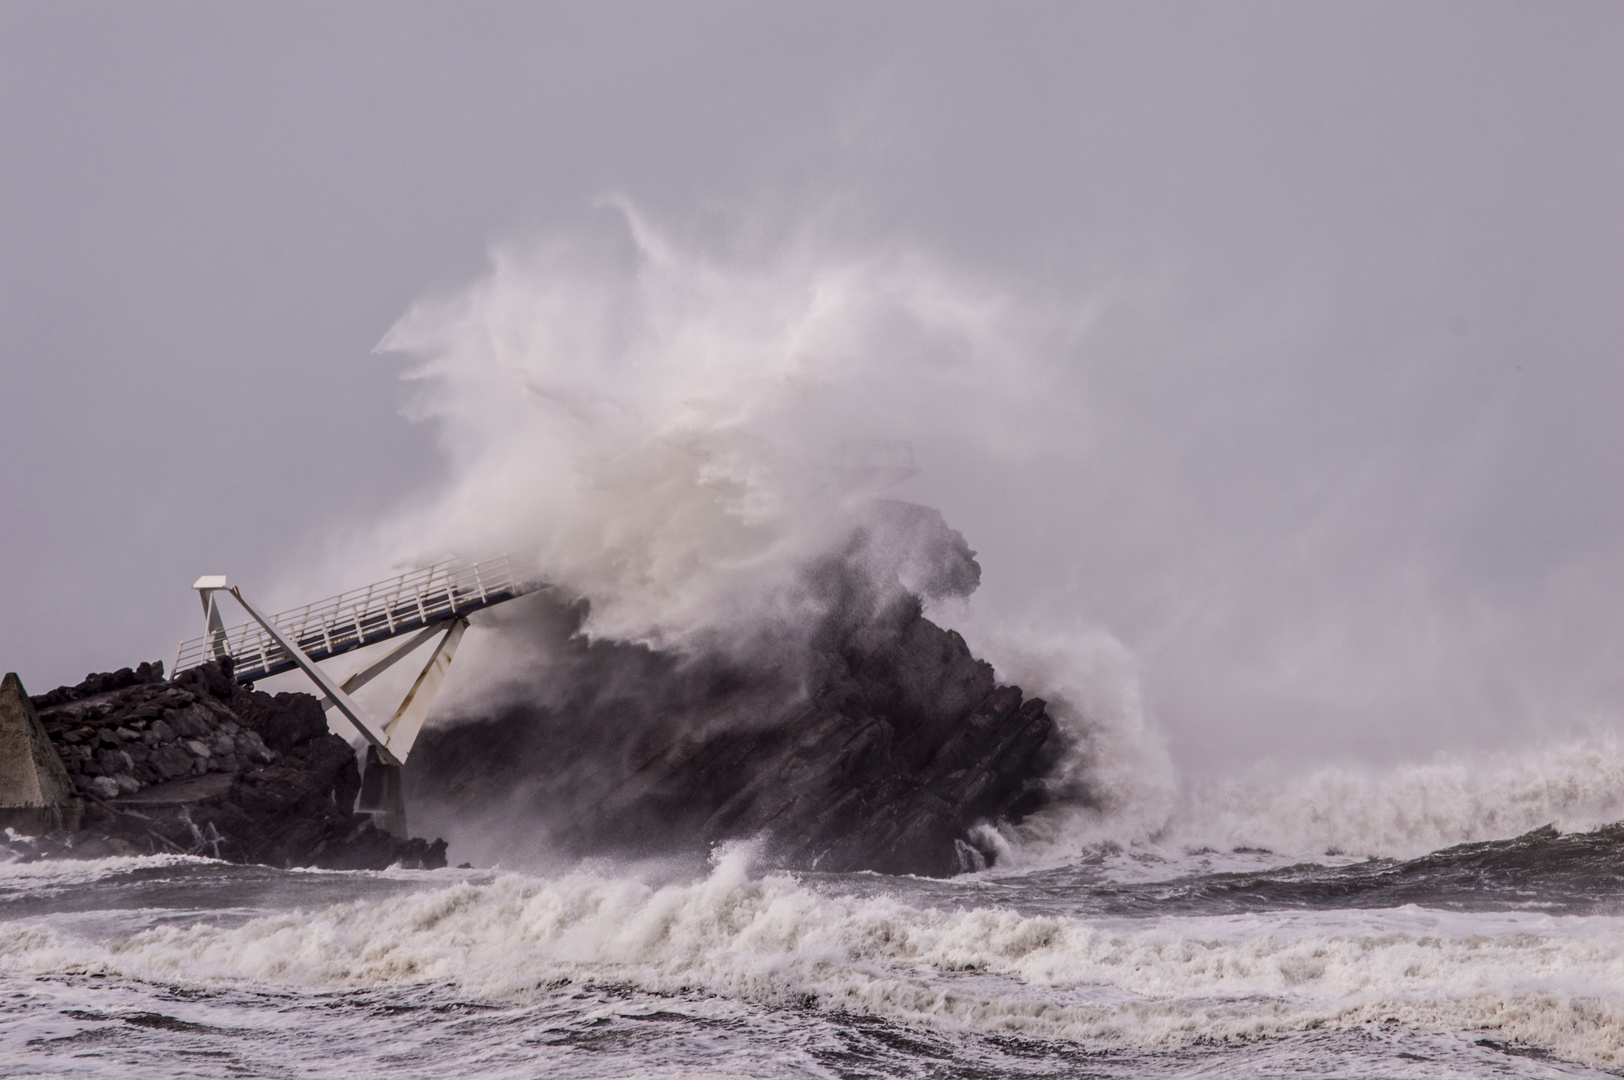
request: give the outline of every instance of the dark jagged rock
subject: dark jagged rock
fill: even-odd
[[[37,709],[43,709],[92,696],[124,689],[139,684],[143,685],[164,682],[162,661],[153,663],[142,662],[136,669],[123,668],[111,673],[91,673],[80,683],[71,687],[61,687],[32,699]]]
[[[394,865],[431,868],[445,865],[445,841],[401,840],[373,826],[370,816],[351,812],[361,783],[354,752],[345,740],[329,732],[319,701],[306,693],[265,694],[240,686],[230,677],[229,660],[186,671],[173,682],[163,681],[161,664],[88,677],[84,682],[33,698],[41,721],[86,805],[82,831],[29,841],[16,854],[42,856],[178,851],[243,862],[342,869],[380,869]]]
[[[803,602],[817,614],[805,627],[766,627],[751,645],[678,654],[581,636],[585,605],[538,607],[530,631],[544,637],[549,662],[525,700],[489,715],[425,729],[406,771],[409,800],[491,835],[507,835],[506,849],[551,845],[577,852],[665,853],[740,838],[765,837],[769,856],[783,865],[832,871],[868,870],[942,876],[985,865],[997,856],[984,825],[1019,821],[1050,799],[1044,779],[1060,757],[1061,739],[1043,701],[997,681],[991,666],[973,657],[961,636],[924,618],[919,595],[967,594],[980,579],[973,555],[933,511],[895,503],[885,519],[806,572]]]

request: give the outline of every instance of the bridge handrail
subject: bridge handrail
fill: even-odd
[[[512,598],[540,587],[540,580],[516,572],[514,554],[472,563],[440,562],[271,616],[278,629],[314,659],[322,659],[365,646]],[[256,622],[246,622],[225,630],[223,644],[217,632],[180,643],[171,676],[213,660],[219,643],[235,662],[237,681],[249,681],[293,668],[293,661]]]

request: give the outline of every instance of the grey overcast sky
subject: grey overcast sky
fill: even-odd
[[[401,363],[373,349],[417,298],[461,289],[484,271],[490,248],[580,226],[605,192],[622,193],[673,233],[699,239],[739,221],[824,219],[845,244],[910,245],[1040,306],[1094,310],[1086,335],[1052,359],[1078,428],[1050,430],[1017,465],[927,437],[911,496],[939,506],[982,554],[986,582],[977,604],[1003,618],[1097,625],[1129,647],[1177,762],[1213,769],[1259,757],[1411,756],[1462,744],[1516,746],[1584,728],[1620,731],[1624,677],[1624,4],[1322,3],[92,3],[0,1],[0,663],[35,691],[169,652],[198,623],[191,579],[218,570],[269,588],[344,533],[444,478],[433,428],[402,419]]]

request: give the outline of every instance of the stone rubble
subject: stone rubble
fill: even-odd
[[[344,739],[330,732],[318,700],[309,694],[264,694],[239,685],[230,677],[229,660],[185,672],[173,682],[164,680],[162,663],[89,676],[77,686],[60,688],[31,699],[45,729],[86,805],[83,830],[11,846],[21,855],[187,852],[241,862],[348,869],[444,866],[445,842],[395,838],[352,809],[361,782],[354,751]]]

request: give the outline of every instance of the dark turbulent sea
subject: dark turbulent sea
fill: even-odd
[[[7,1076],[952,1077],[1029,1076],[1556,1077],[1624,1074],[1624,827],[1561,836],[1550,830],[1405,861],[1328,858],[1307,864],[1262,852],[1176,852],[1106,848],[1069,862],[937,881],[864,875],[791,875],[753,867],[747,848],[720,855],[711,867],[595,867],[547,874],[492,871],[353,873],[272,870],[177,857],[0,866],[0,1072]]]

